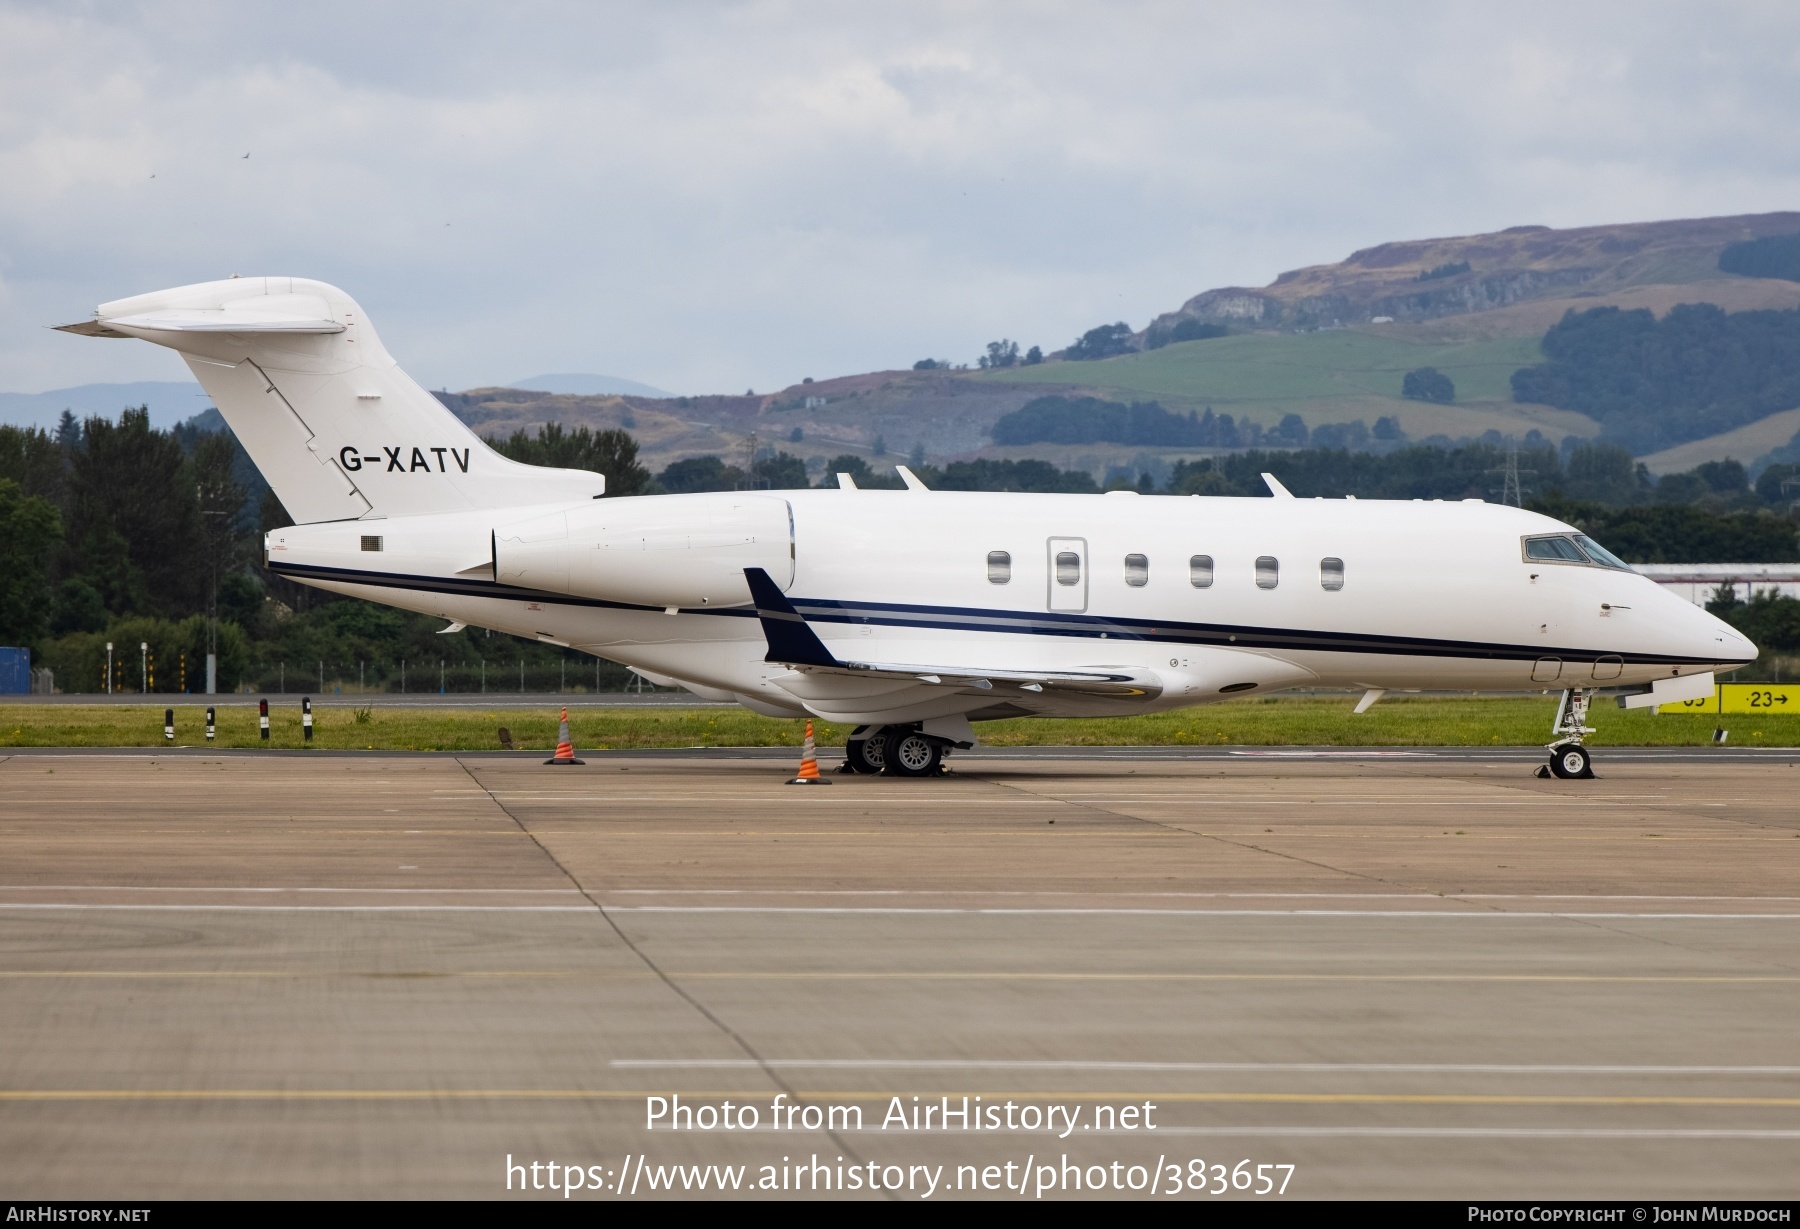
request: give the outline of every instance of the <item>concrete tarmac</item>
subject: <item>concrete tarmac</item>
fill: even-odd
[[[734,1198],[874,1181],[886,1198],[1014,1197],[1116,1197],[1255,1198],[1263,1181],[1292,1197],[1793,1198],[1800,1167],[1800,757],[1599,753],[1595,782],[1541,781],[1513,754],[959,755],[953,776],[928,782],[840,776],[828,787],[786,787],[790,767],[753,756],[610,755],[567,770],[500,756],[16,753],[0,762],[0,1197],[21,1199],[269,1197],[509,1197],[561,1196],[532,1186],[579,1166],[583,1198],[694,1196],[744,1167]],[[755,1127],[676,1130],[648,1113],[678,1096],[700,1125],[753,1108]],[[985,1129],[914,1111],[962,1107]]]

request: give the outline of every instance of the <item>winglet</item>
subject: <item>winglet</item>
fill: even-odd
[[[842,665],[822,643],[816,634],[786,598],[764,569],[752,567],[743,569],[768,646],[765,661],[789,665],[838,666]]]
[[[1262,472],[1261,476],[1268,487],[1272,496],[1278,499],[1291,499],[1295,498],[1290,491],[1281,484],[1272,473]]]
[[[928,492],[929,488],[913,472],[908,466],[897,464],[894,468],[908,491]]]

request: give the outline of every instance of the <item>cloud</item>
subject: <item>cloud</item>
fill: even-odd
[[[760,4],[702,5],[16,5],[0,8],[0,388],[32,389],[104,379],[171,378],[167,357],[149,347],[82,341],[42,330],[111,297],[238,272],[287,272],[330,279],[360,298],[402,364],[429,384],[462,387],[536,370],[596,370],[687,391],[734,390],[945,356],[971,359],[993,336],[1058,347],[1095,322],[1139,323],[1209,285],[1252,283],[1385,240],[1539,223],[1560,225],[1793,207],[1800,136],[1792,132],[1800,14],[1780,6],[1327,4]]]

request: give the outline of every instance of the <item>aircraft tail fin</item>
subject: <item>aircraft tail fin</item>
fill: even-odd
[[[183,357],[296,523],[408,515],[556,502],[601,496],[605,489],[603,475],[522,465],[496,454],[433,396],[403,372],[382,346],[360,308],[346,293],[322,282],[287,277],[253,277],[202,283],[101,304],[93,319],[60,328],[88,336],[140,338],[175,350]]]

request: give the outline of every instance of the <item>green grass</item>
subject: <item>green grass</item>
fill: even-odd
[[[1448,344],[1418,342],[1364,331],[1335,330],[1308,334],[1249,334],[1171,345],[1158,350],[1098,362],[1053,364],[1011,369],[976,377],[994,382],[1059,384],[1075,383],[1127,396],[1209,404],[1219,409],[1374,396],[1398,399],[1405,371],[1431,365],[1448,375],[1456,385],[1458,401],[1510,401],[1510,377],[1517,368],[1541,361],[1535,336]]]
[[[996,746],[1053,745],[1167,746],[1171,745],[1530,746],[1544,744],[1555,704],[1551,698],[1392,697],[1361,716],[1352,715],[1352,696],[1245,700],[1149,716],[1108,719],[1029,719],[984,723],[977,728],[983,744]],[[558,726],[554,707],[538,709],[373,708],[361,722],[349,708],[318,709],[313,746],[320,749],[411,750],[494,750],[500,725],[510,728],[517,746],[549,752]],[[675,747],[799,746],[802,722],[761,717],[738,708],[576,709],[571,720],[574,741],[581,750]],[[162,746],[162,707],[10,705],[0,712],[0,747]],[[1722,722],[1735,746],[1800,746],[1800,716],[1660,715],[1600,703],[1594,707],[1595,746],[1696,746],[1710,744],[1714,727]],[[219,708],[218,747],[261,747],[254,707]],[[271,712],[272,748],[303,747],[298,705],[284,705]],[[179,706],[176,744],[203,745],[203,706]],[[849,728],[819,722],[815,728],[821,744],[840,744]]]

